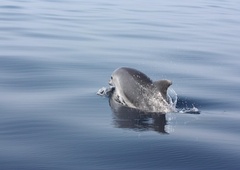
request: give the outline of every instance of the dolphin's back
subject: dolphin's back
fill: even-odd
[[[130,76],[137,82],[141,83],[141,85],[146,86],[148,86],[153,83],[152,81],[148,76],[141,72],[137,70],[132,68],[123,67],[119,69],[122,69],[120,70],[127,72],[129,75]]]

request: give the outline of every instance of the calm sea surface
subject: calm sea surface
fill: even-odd
[[[37,170],[114,169],[124,170],[131,169],[183,169],[240,169],[240,22],[240,4],[238,0],[175,0],[171,1],[151,0],[123,0],[119,1],[101,0],[1,0],[0,5],[0,170],[20,169],[27,170]],[[201,110],[201,114],[191,114],[169,113],[155,121],[119,120],[110,108],[108,99],[95,95],[99,88],[108,86],[108,81],[112,72],[117,68],[122,66],[126,66],[138,69],[145,73],[154,80],[163,79],[169,79],[173,81],[172,88],[177,92],[179,100],[178,107],[182,108],[194,106]]]

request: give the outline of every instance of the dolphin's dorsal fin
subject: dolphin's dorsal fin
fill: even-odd
[[[165,100],[168,102],[167,95],[167,90],[170,85],[172,85],[172,82],[169,80],[159,80],[152,83],[157,87],[157,88],[160,92]]]

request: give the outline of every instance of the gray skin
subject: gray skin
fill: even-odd
[[[110,85],[116,87],[112,96],[115,100],[126,106],[150,112],[168,112],[172,111],[170,106],[168,102],[167,91],[168,87],[173,83],[171,81],[167,80],[152,81],[150,78],[143,73],[133,68],[122,67],[115,70],[112,74],[111,78],[109,82]]]

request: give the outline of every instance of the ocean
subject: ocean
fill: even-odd
[[[236,170],[240,168],[240,76],[240,47],[240,3],[236,0],[199,0],[165,1],[153,0],[149,1],[143,0],[122,1],[98,0],[1,0],[0,5],[0,169],[5,170],[21,169],[26,170],[64,170],[87,169],[92,170],[109,169],[113,170],[156,169],[183,170],[192,169],[231,169]],[[122,66],[130,67],[140,70],[153,80],[168,79],[173,82],[172,88],[178,95],[178,108],[190,108],[194,106],[200,110],[200,114],[168,113],[153,120],[141,120],[129,118],[127,113],[124,122],[112,111],[107,97],[102,97],[96,94],[99,89],[108,86],[108,82],[113,71]]]

